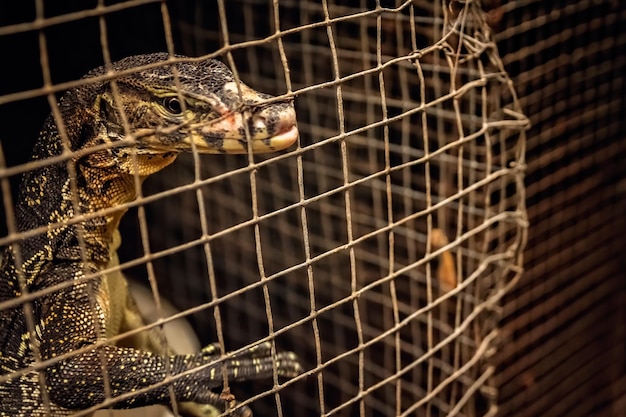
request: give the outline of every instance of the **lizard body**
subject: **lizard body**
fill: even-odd
[[[115,78],[116,95],[109,81],[90,82],[70,90],[60,99],[58,107],[67,133],[65,143],[53,116],[48,117],[33,150],[33,161],[100,146],[101,150],[74,155],[70,161],[47,164],[24,174],[15,206],[16,229],[19,233],[46,226],[48,231],[14,242],[4,249],[0,274],[0,416],[66,415],[162,382],[168,374],[174,376],[198,367],[204,367],[175,380],[113,402],[113,408],[130,408],[153,404],[171,404],[170,388],[177,401],[213,405],[224,411],[226,402],[209,389],[223,385],[223,371],[231,381],[271,377],[275,367],[279,375],[294,376],[301,371],[295,355],[285,351],[271,356],[268,343],[256,346],[238,355],[223,355],[214,344],[193,355],[176,355],[161,347],[150,333],[147,340],[129,338],[116,345],[107,341],[110,337],[142,325],[121,271],[90,279],[83,278],[117,264],[118,226],[124,210],[101,212],[136,199],[136,183],[172,163],[180,152],[195,149],[201,153],[237,153],[273,151],[287,148],[298,138],[292,102],[263,103],[268,97],[240,83],[238,88],[228,67],[215,60],[190,62],[179,56],[176,63],[165,64],[168,54],[132,56],[111,65],[116,73],[147,64],[164,63]],[[37,296],[29,303],[2,305],[27,293]],[[103,67],[88,72],[86,79],[107,73]],[[26,310],[32,309],[34,332],[29,331]],[[76,216],[96,213],[80,222],[69,222]],[[239,407],[238,415],[250,415],[248,407]],[[131,133],[136,138],[134,143],[122,142]]]

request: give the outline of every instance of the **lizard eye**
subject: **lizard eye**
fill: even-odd
[[[163,105],[166,110],[173,114],[178,115],[182,113],[182,107],[180,101],[177,97],[166,97],[163,102]]]

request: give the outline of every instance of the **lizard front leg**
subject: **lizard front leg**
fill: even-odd
[[[176,401],[189,401],[214,405],[221,409],[225,408],[227,402],[209,389],[223,385],[224,373],[230,381],[237,381],[272,377],[275,368],[280,376],[293,377],[302,370],[294,353],[282,352],[272,357],[269,351],[269,344],[263,344],[224,358],[214,344],[197,353],[188,355],[166,355],[133,348],[121,347],[105,344],[98,347],[88,348],[98,342],[106,342],[106,317],[108,306],[107,294],[102,292],[101,280],[88,283],[78,283],[66,290],[49,295],[40,301],[40,317],[44,318],[41,323],[40,346],[43,359],[51,359],[83,348],[87,349],[55,363],[46,369],[46,377],[52,401],[62,407],[70,409],[83,409],[99,404],[107,399],[105,384],[107,380],[111,399],[126,394],[111,405],[115,408],[131,408],[154,404],[170,404],[168,385],[172,387]],[[57,266],[47,273],[78,277],[82,272],[76,265]],[[161,383],[168,375],[175,378],[169,385]],[[249,415],[249,409],[242,407],[239,416]],[[150,389],[131,396],[126,395],[144,389]],[[175,376],[195,370],[181,377]]]
[[[118,270],[106,274],[105,283],[110,300],[107,324],[107,338],[115,336],[144,327],[147,323],[140,311],[130,290],[126,278],[122,272]],[[158,333],[157,329],[151,328],[119,340],[115,345],[134,348],[160,354],[166,353],[173,354],[178,353]],[[224,401],[216,394],[215,399],[208,404],[203,404],[192,402],[179,402],[176,409],[180,415],[186,417],[216,417],[224,411]],[[109,268],[119,266],[117,251],[121,244],[121,237],[119,231],[115,229],[110,247],[110,257]],[[243,416],[248,416],[252,414],[250,408],[246,407],[239,413]],[[221,408],[215,408],[219,404]],[[218,351],[217,346],[213,347]]]

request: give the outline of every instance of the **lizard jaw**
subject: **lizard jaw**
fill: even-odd
[[[216,121],[190,128],[183,142],[190,148],[192,141],[199,153],[248,153],[248,137],[251,143],[251,149],[253,153],[263,153],[283,150],[294,144],[298,138],[299,134],[296,124],[295,110],[291,104],[281,103],[282,104],[267,107],[252,115],[248,116],[238,112],[228,112]],[[248,126],[247,133],[244,126]]]
[[[295,143],[299,135],[297,127],[294,125],[286,131],[267,138],[252,138],[251,145],[251,151],[254,153],[262,153],[279,151],[289,147]],[[247,141],[244,139],[224,138],[219,152],[232,153],[246,153],[248,149],[247,146]],[[202,148],[197,150],[202,153]]]
[[[194,146],[197,152],[204,154],[214,154],[218,153],[235,154],[244,154],[248,152],[248,147],[245,135],[225,135],[221,137],[209,136],[192,132],[191,131],[177,147],[181,151],[190,151]],[[295,124],[271,136],[254,134],[250,133],[251,151],[254,153],[265,153],[279,151],[287,148],[294,144],[298,138],[299,134],[298,130]]]
[[[204,136],[195,134],[191,134],[185,138],[184,142],[189,145],[184,148],[179,150],[187,151],[191,150],[191,142],[193,142],[198,153],[205,154],[214,154],[218,153],[235,154],[244,154],[248,152],[247,140],[243,137],[226,137],[209,141],[209,144]],[[261,138],[252,138],[251,143],[251,151],[254,153],[265,153],[279,151],[287,148],[295,143],[299,135],[297,126],[293,126],[286,131],[271,137]]]

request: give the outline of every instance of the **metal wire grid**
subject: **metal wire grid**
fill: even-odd
[[[500,16],[497,38],[503,61],[516,85],[522,105],[533,126],[528,133],[527,200],[530,226],[528,248],[525,252],[525,274],[519,285],[506,298],[502,331],[507,339],[499,353],[500,416],[548,415],[553,416],[621,416],[624,412],[626,367],[625,363],[626,333],[624,326],[626,292],[623,254],[626,200],[623,188],[626,126],[623,119],[624,109],[626,61],[623,51],[626,45],[625,10],[621,2],[549,2],[526,0],[503,4],[495,14]]]
[[[389,8],[365,3],[348,7],[314,2],[218,2],[221,31],[204,28],[210,9],[198,1],[192,8],[196,21],[185,21],[187,3],[169,3],[181,20],[175,22],[183,52],[195,56],[217,49],[248,84],[271,93],[297,95],[301,144],[292,152],[267,158],[188,158],[171,167],[170,174],[153,178],[123,224],[125,273],[140,280],[147,278],[155,291],[172,299],[194,323],[202,342],[221,340],[230,350],[263,339],[276,340],[278,347],[296,350],[305,363],[307,373],[286,389],[251,383],[242,399],[255,395],[254,412],[262,414],[359,415],[490,415],[493,411],[492,366],[485,360],[494,345],[498,301],[517,278],[525,229],[522,178],[525,122],[475,3],[413,5],[402,1]],[[92,11],[0,29],[0,35],[94,15],[102,21],[114,7],[101,5]],[[441,253],[448,251],[454,255],[458,288],[442,289],[437,279]],[[45,88],[0,96],[0,103],[63,90],[74,83],[53,85],[44,74]],[[29,164],[2,168],[5,202],[9,200],[7,178],[29,168]],[[436,226],[453,242],[437,249],[432,246]],[[173,45],[167,8],[163,7],[164,24],[170,52]],[[21,238],[9,232],[2,244]],[[116,8],[131,7],[145,2],[125,2]],[[130,250],[142,246],[143,255]],[[45,36],[40,43],[45,58]]]

